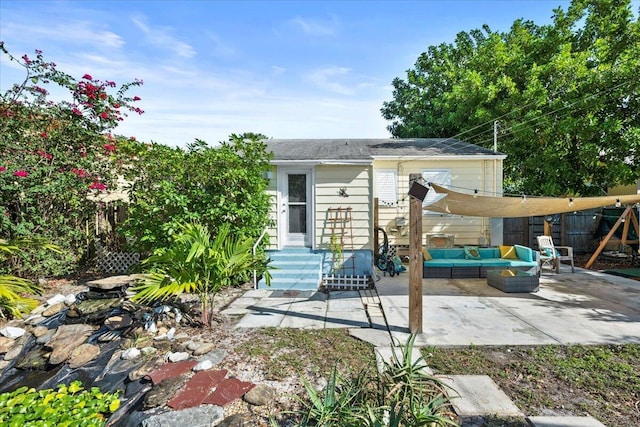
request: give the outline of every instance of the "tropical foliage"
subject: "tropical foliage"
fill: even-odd
[[[4,318],[8,315],[15,317],[21,317],[22,313],[28,313],[38,305],[38,301],[23,295],[37,295],[41,293],[41,288],[29,280],[12,275],[0,274],[0,317]],[[23,250],[29,248],[40,248],[50,251],[59,252],[59,248],[43,239],[35,239],[19,238],[11,241],[0,239],[0,261],[7,260],[11,260]]]
[[[222,289],[247,282],[251,273],[255,270],[265,274],[267,279],[270,279],[269,272],[265,269],[266,263],[262,256],[253,254],[254,239],[233,233],[230,226],[226,224],[218,228],[215,238],[206,226],[198,223],[178,224],[178,230],[172,237],[172,243],[164,248],[157,249],[154,254],[142,262],[142,267],[148,271],[134,289],[138,293],[131,299],[141,302],[160,301],[177,297],[184,293],[198,294],[200,298],[203,325],[209,324],[211,301],[215,294]]]
[[[87,248],[87,223],[91,223],[99,203],[89,198],[112,188],[117,171],[118,148],[125,139],[110,133],[125,117],[127,112],[143,113],[134,103],[141,98],[127,95],[128,89],[141,85],[141,80],[119,86],[113,81],[97,79],[88,74],[76,78],[59,70],[54,63],[45,61],[42,51],[36,51],[35,56],[14,57],[0,41],[0,56],[25,68],[25,79],[0,95],[0,231],[0,235],[13,239],[22,237],[33,238],[46,238],[60,246],[61,254],[54,258],[43,248],[21,253],[11,266],[1,266],[7,273],[30,277],[44,277],[63,274],[76,268]],[[50,95],[52,91],[67,98],[59,102]]]
[[[119,230],[139,252],[149,252],[155,248],[169,245],[172,240],[172,235],[180,230],[180,223],[196,221],[204,225],[215,235],[223,224],[228,225],[231,232],[249,237],[258,238],[269,222],[270,199],[266,191],[268,182],[265,176],[268,169],[270,156],[263,141],[264,135],[248,133],[241,135],[231,135],[228,141],[221,142],[219,146],[211,147],[199,140],[183,149],[154,144],[150,146],[138,144],[136,151],[129,154],[136,160],[129,169],[127,177],[131,183],[129,217]]]
[[[573,0],[567,10],[559,8],[554,11],[553,24],[540,26],[530,21],[516,20],[508,32],[494,32],[487,26],[457,35],[455,42],[431,46],[421,54],[405,79],[397,78],[393,81],[393,99],[383,104],[382,115],[392,122],[389,129],[394,137],[457,137],[488,148],[494,147],[494,121],[498,122],[498,150],[508,155],[505,164],[505,186],[510,192],[543,195],[601,195],[603,190],[616,185],[634,183],[640,176],[640,96],[637,73],[640,68],[640,22],[633,16],[630,0]]]
[[[73,381],[69,385],[61,384],[55,389],[37,390],[33,388],[21,387],[12,392],[0,394],[0,425],[7,426],[58,426],[97,426],[103,426],[108,415],[116,411],[120,406],[120,401],[118,393],[102,393],[99,388],[94,387],[89,390],[84,389],[80,381]]]
[[[307,380],[302,380],[307,393],[306,399],[301,400],[303,407],[298,413],[302,426],[354,426],[381,427],[456,426],[455,415],[450,409],[445,387],[439,380],[427,373],[427,366],[423,356],[413,357],[415,338],[413,334],[403,346],[395,345],[392,358],[383,362],[381,369],[372,375],[369,370],[364,370],[355,375],[347,376],[334,369],[327,379],[327,385],[320,391],[315,389]]]

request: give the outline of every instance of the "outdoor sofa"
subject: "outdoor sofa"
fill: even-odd
[[[481,248],[470,246],[450,248],[433,248],[423,249],[423,278],[482,278],[487,277],[487,270],[498,269],[513,269],[524,270],[537,269],[536,252],[530,248],[519,245],[505,246]]]

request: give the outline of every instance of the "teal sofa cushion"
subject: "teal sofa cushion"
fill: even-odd
[[[524,261],[533,262],[534,260],[535,262],[534,253],[532,249],[524,246],[518,245],[514,245],[515,250],[519,260]]]

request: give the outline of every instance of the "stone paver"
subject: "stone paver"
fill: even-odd
[[[437,376],[447,387],[446,391],[457,413],[461,418],[468,417],[488,415],[492,415],[508,417],[524,417],[524,415],[520,410],[497,385],[491,378],[485,375],[452,375],[448,376]]]
[[[533,427],[604,427],[606,426],[593,417],[587,416],[583,417],[579,416],[537,416],[527,418]]]

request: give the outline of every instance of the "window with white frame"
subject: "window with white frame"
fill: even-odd
[[[451,184],[451,170],[442,170],[430,169],[428,170],[422,170],[422,175],[425,184],[429,183],[433,183],[449,188]],[[431,188],[425,198],[422,205],[427,205],[437,201],[438,200],[445,196],[444,195],[435,193]],[[426,214],[439,214],[441,213],[424,210],[423,213]]]
[[[380,169],[376,171],[376,182],[378,202],[380,207],[389,206],[396,206],[398,198],[397,195],[397,169]]]

